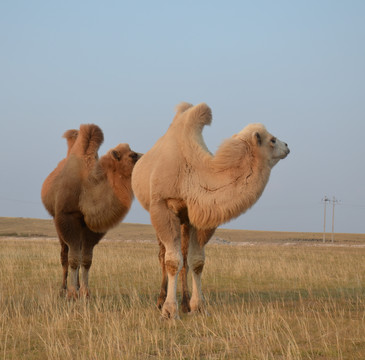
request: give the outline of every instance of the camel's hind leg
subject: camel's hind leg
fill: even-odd
[[[68,263],[69,267],[68,272],[68,276],[69,280],[67,286],[67,297],[76,299],[78,296],[77,289],[78,291],[78,271],[81,261],[81,242],[82,222],[80,216],[76,213],[61,213],[56,215],[55,220],[56,228],[60,238],[67,245],[68,249]],[[64,271],[66,267],[66,262],[65,264]],[[66,257],[66,251],[64,256]]]
[[[67,244],[59,237],[61,248],[60,256],[63,273],[62,284],[61,288],[60,293],[61,296],[66,295],[65,294],[67,290],[67,282],[69,266],[68,258],[69,248]],[[79,269],[78,267],[77,274],[77,289],[81,288],[80,287],[79,276]]]
[[[61,251],[60,254],[62,268],[63,272],[63,276],[62,283],[61,292],[65,292],[67,289],[68,265],[69,267],[68,260],[68,255],[69,249],[67,244],[60,238]]]
[[[88,284],[89,272],[90,268],[92,264],[93,251],[94,247],[100,240],[104,235],[104,233],[97,233],[93,232],[86,227],[83,229],[82,238],[81,261],[81,271],[80,292],[80,296],[88,297],[90,296],[90,292]]]
[[[78,244],[70,244],[69,247],[69,281],[67,289],[67,298],[72,299],[77,299],[78,297],[78,284],[79,266],[81,262],[81,252],[80,245]]]
[[[183,264],[182,268],[180,272],[180,276],[182,289],[182,294],[181,307],[183,312],[186,313],[190,312],[190,297],[189,293],[187,276],[189,271],[189,268],[187,258],[189,245],[190,227],[191,226],[187,223],[181,225],[181,247],[183,259]]]
[[[164,303],[166,299],[167,293],[168,280],[167,273],[165,265],[165,254],[166,250],[164,245],[162,243],[158,237],[157,237],[159,245],[159,254],[158,256],[161,268],[162,274],[162,280],[160,289],[160,293],[157,301],[157,305],[159,309],[162,309]]]
[[[188,255],[188,264],[192,271],[192,295],[190,300],[190,304],[191,312],[202,311],[204,304],[204,300],[201,287],[201,277],[205,262],[205,256],[204,247],[214,233],[215,229],[205,230],[199,230],[192,228],[190,232],[190,239]]]
[[[176,299],[176,291],[178,274],[183,264],[183,260],[181,250],[180,220],[172,211],[168,209],[166,202],[162,201],[158,201],[154,202],[151,202],[150,209],[151,221],[156,231],[157,236],[160,239],[166,250],[165,255],[165,265],[168,277],[167,296],[162,308],[162,315],[167,318],[178,318],[178,307]]]
[[[187,262],[187,258],[189,242],[189,225],[184,223],[181,227],[181,247],[183,259],[183,265],[180,272],[180,276],[182,288],[182,298],[181,303],[182,311],[186,313],[190,312],[190,298],[188,286],[187,276],[189,269]],[[162,243],[158,238],[159,246],[159,260],[162,272],[162,279],[159,297],[158,296],[157,305],[159,309],[161,309],[166,299],[167,294],[168,278],[166,269],[165,264],[165,255],[166,249]]]

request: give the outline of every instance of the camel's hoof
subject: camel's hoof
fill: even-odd
[[[210,314],[204,306],[201,306],[196,309],[190,311],[189,314],[189,315],[193,316],[197,314],[204,315],[202,316],[209,317],[210,315]]]
[[[67,292],[67,299],[70,300],[76,300],[74,301],[78,300],[79,296],[78,291],[77,293],[76,289],[68,289]]]
[[[167,303],[165,302],[162,308],[162,317],[165,319],[179,319],[178,308],[176,303]]]
[[[190,301],[190,310],[189,314],[193,315],[194,314],[201,314],[205,316],[209,316],[209,314],[207,310],[205,301],[194,302]]]
[[[79,291],[79,296],[85,298],[85,299],[89,299],[91,295],[89,289],[85,287],[81,287]]]
[[[63,298],[65,298],[67,293],[67,288],[61,287],[59,291],[59,296]]]
[[[182,301],[181,304],[181,309],[183,313],[189,313],[191,312],[191,308],[190,307],[189,302],[185,301]]]

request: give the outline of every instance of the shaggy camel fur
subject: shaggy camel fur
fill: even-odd
[[[135,166],[132,176],[132,187],[136,196],[144,208],[150,212],[151,222],[155,229],[161,247],[159,255],[163,274],[163,278],[158,305],[162,305],[162,316],[169,318],[178,318],[178,310],[176,295],[177,278],[181,268],[185,265],[185,272],[182,276],[183,284],[183,302],[186,310],[197,311],[203,308],[203,298],[201,287],[201,277],[205,261],[204,247],[218,226],[242,214],[258,200],[267,184],[272,167],[281,159],[285,158],[289,152],[288,146],[267,132],[262,124],[251,124],[222,143],[214,156],[208,150],[202,137],[202,130],[204,126],[211,123],[211,109],[204,103],[195,106],[185,103],[178,105],[176,115],[168,130]],[[192,268],[192,295],[190,301],[187,290],[186,275],[188,268]]]
[[[41,198],[44,205],[46,209],[53,218],[55,216],[55,212],[54,208],[55,204],[55,192],[53,187],[56,179],[64,167],[66,160],[70,153],[70,151],[75,142],[78,135],[78,130],[72,129],[66,131],[63,135],[64,139],[66,137],[68,149],[66,158],[60,161],[57,166],[48,176],[44,182],[42,186],[41,193]],[[67,278],[68,274],[68,247],[66,243],[60,238],[59,238],[61,249],[60,257],[63,270],[63,274],[62,289],[66,289]]]
[[[41,198],[44,205],[46,209],[50,214],[53,218],[55,214],[54,205],[54,192],[52,189],[55,180],[63,169],[72,147],[74,144],[78,135],[78,130],[72,129],[67,131],[62,135],[67,141],[67,155],[64,159],[59,162],[57,166],[48,176],[45,180],[42,186],[41,193]]]
[[[133,198],[131,187],[131,175],[134,165],[141,155],[132,151],[128,144],[121,144],[111,150],[99,159],[97,152],[103,140],[103,134],[100,128],[92,124],[80,125],[79,134],[67,157],[62,169],[54,179],[48,196],[54,201],[53,205],[54,211],[53,216],[57,232],[61,242],[66,244],[68,248],[68,254],[67,263],[70,267],[70,284],[67,291],[67,297],[77,298],[78,280],[78,268],[82,267],[80,294],[89,297],[88,274],[92,261],[93,248],[105,234],[107,230],[122,220],[130,208]],[[67,274],[64,270],[63,286],[66,287]]]

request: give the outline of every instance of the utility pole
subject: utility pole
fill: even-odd
[[[335,208],[335,204],[339,202],[333,195],[332,203],[333,207],[332,216],[332,235],[331,240],[333,244],[334,241],[334,222]]]
[[[326,227],[326,203],[330,201],[330,199],[325,195],[323,199],[322,198],[322,202],[324,202],[324,222],[323,239],[323,243],[325,243],[325,239]]]

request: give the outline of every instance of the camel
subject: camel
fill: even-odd
[[[260,197],[268,181],[272,168],[289,154],[288,145],[270,134],[262,124],[250,124],[238,133],[223,142],[214,155],[210,153],[202,137],[202,127],[210,124],[212,119],[211,109],[204,102],[195,106],[187,103],[182,103],[176,107],[176,114],[168,130],[138,162],[134,168],[132,175],[132,187],[135,195],[143,207],[148,211],[160,245],[159,257],[163,276],[158,304],[162,309],[162,316],[166,318],[179,318],[176,292],[178,273],[183,269],[181,277],[183,285],[183,310],[193,312],[204,311],[204,302],[201,287],[201,277],[205,262],[204,247],[210,239],[218,226],[240,215],[253,206]],[[192,294],[190,300],[187,288],[186,275],[190,267],[192,271]]]
[[[89,297],[88,276],[92,262],[93,248],[102,238],[109,229],[119,223],[129,211],[133,198],[131,186],[131,175],[133,167],[141,155],[131,150],[128,144],[120,144],[99,159],[98,150],[103,141],[104,137],[100,128],[93,124],[82,124],[80,128],[78,135],[65,160],[60,170],[49,180],[50,175],[45,182],[52,183],[47,196],[50,200],[51,206],[46,206],[47,201],[43,201],[46,208],[54,218],[55,225],[61,244],[67,244],[67,262],[62,263],[64,273],[62,286],[67,289],[67,297],[76,299],[80,295]],[[79,289],[78,283],[78,270],[81,266],[82,271]],[[67,272],[69,266],[70,274],[70,283],[67,288]]]

